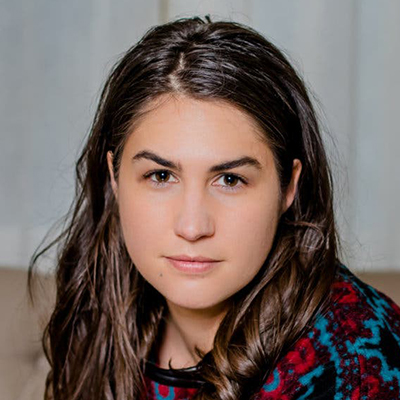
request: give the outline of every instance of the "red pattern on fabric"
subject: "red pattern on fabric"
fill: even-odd
[[[298,341],[295,350],[291,351],[287,354],[287,358],[292,365],[295,372],[299,374],[304,374],[308,372],[315,367],[315,363],[316,357],[315,350],[310,338],[303,338]]]

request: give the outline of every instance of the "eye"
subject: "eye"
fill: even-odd
[[[169,176],[172,176],[171,172],[167,170],[153,170],[143,175],[144,178],[150,180],[151,184],[156,187],[162,187],[167,185]],[[155,178],[155,181],[154,179],[150,179],[153,175]]]
[[[232,191],[237,191],[243,188],[243,186],[247,185],[247,181],[243,178],[238,175],[234,174],[225,174],[221,175],[217,182],[221,180],[222,180],[223,184],[221,186],[225,189],[223,190]]]

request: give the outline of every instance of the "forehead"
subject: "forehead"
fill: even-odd
[[[136,150],[144,148],[153,150],[184,159],[209,158],[219,158],[246,155],[253,156],[265,161],[270,158],[271,153],[264,134],[252,117],[236,107],[226,102],[213,100],[200,100],[182,96],[165,95],[149,104],[139,121],[132,128],[125,147]]]

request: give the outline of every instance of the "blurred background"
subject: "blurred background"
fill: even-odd
[[[209,14],[213,20],[226,19],[244,23],[258,30],[284,51],[305,80],[314,96],[314,102],[318,110],[335,180],[335,204],[343,250],[342,259],[351,269],[364,276],[366,280],[400,302],[400,169],[397,161],[400,148],[400,130],[398,122],[400,114],[400,1],[396,0],[230,0],[84,0],[0,0],[0,197],[0,312],[2,323],[0,331],[0,399],[42,399],[47,365],[41,349],[40,337],[46,318],[39,319],[51,308],[53,296],[52,282],[40,286],[49,300],[44,301],[44,314],[39,307],[34,309],[27,307],[26,272],[30,257],[46,233],[67,211],[74,195],[74,165],[90,127],[101,88],[110,69],[120,56],[152,26],[180,17]],[[53,265],[50,258],[41,268],[48,271]]]

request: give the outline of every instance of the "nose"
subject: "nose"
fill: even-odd
[[[215,222],[212,215],[212,207],[206,194],[197,188],[194,188],[184,191],[180,194],[181,198],[177,205],[178,210],[176,215],[174,227],[175,234],[189,241],[195,241],[203,237],[209,237],[213,235],[215,231]]]

